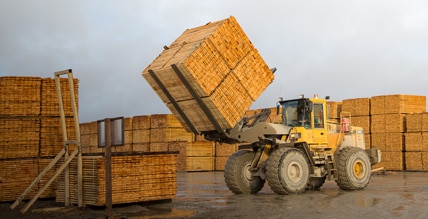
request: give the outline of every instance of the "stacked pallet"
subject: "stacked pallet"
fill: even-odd
[[[421,113],[408,114],[406,117],[406,124],[405,143],[404,153],[406,170],[418,170],[416,171],[424,170],[428,170],[428,113],[425,112]]]
[[[342,112],[347,112],[351,113],[352,118],[351,116],[352,125],[355,126],[362,127],[364,131],[365,140],[366,146],[366,148],[370,148],[371,144],[370,143],[371,135],[370,118],[371,118],[370,114],[370,110],[371,102],[370,98],[355,98],[353,99],[346,99],[342,101]],[[340,117],[340,112],[339,114],[339,119]]]
[[[233,127],[241,118],[256,99],[273,80],[273,74],[233,16],[228,19],[209,23],[203,26],[186,30],[144,70],[142,74],[158,95],[188,131],[198,132],[215,130],[219,128],[224,130]],[[186,123],[186,117],[190,121]],[[174,106],[175,101],[178,107]]]
[[[342,102],[332,101],[328,101],[327,104],[327,115],[328,119],[333,120],[337,122],[339,122],[340,118],[340,114],[342,111],[342,107],[343,103]]]
[[[63,147],[62,132],[60,117],[58,99],[54,79],[35,77],[0,77],[0,159],[2,170],[0,173],[0,187],[1,185],[0,201],[11,201],[16,199],[39,173],[44,169],[41,167],[47,165],[51,158],[57,154]],[[61,79],[63,100],[65,111],[67,127],[70,139],[75,137],[74,123],[70,116],[72,114],[70,96],[66,82],[67,79]],[[42,197],[53,197],[54,193],[54,187],[50,186],[47,191],[42,194]],[[75,92],[76,98],[78,91],[78,80],[75,78]],[[49,179],[43,178],[42,183]],[[37,191],[39,184],[34,190]],[[12,173],[13,177],[7,175]],[[16,167],[16,171],[12,170]]]
[[[214,147],[215,143],[210,141],[193,141],[195,142],[187,143],[186,148],[186,170],[189,171],[210,171],[215,170],[214,167]]]
[[[38,175],[38,165],[37,158],[27,158],[24,159],[0,160],[0,202],[16,200],[21,194],[30,184]],[[30,198],[34,196],[38,190],[37,185],[27,196],[26,198]]]
[[[32,116],[28,117],[6,117],[0,118],[0,159],[17,158],[36,158],[39,154],[40,125],[40,121],[39,117]]]
[[[81,123],[80,126],[81,137],[82,153],[90,153],[105,152],[102,150],[103,149],[98,147],[98,131],[97,122],[95,121],[93,122]]]
[[[216,143],[215,144],[215,170],[222,171],[223,171],[228,158],[234,153],[236,152],[238,148],[238,144]]]
[[[150,141],[150,136],[151,118],[148,114],[144,116],[134,116],[133,118],[132,131],[133,132],[132,137],[133,151],[138,152],[147,152],[149,151]]]
[[[149,151],[151,152],[168,151],[168,146],[169,142],[181,141],[192,142],[193,138],[194,138],[192,133],[186,131],[178,120],[174,115],[168,114],[155,114],[150,116],[151,125],[150,134],[150,142]]]
[[[176,154],[170,153],[165,153],[161,154],[142,155],[122,156],[112,156],[112,200],[113,204],[117,204],[155,200],[161,200],[170,199],[174,197],[176,193]],[[83,156],[83,203],[86,205],[101,206],[105,205],[105,161],[103,157],[99,156]],[[70,200],[71,203],[77,204],[77,163],[74,159],[70,166]],[[57,202],[64,202],[64,180],[59,180],[56,198]]]
[[[39,77],[14,77],[0,77],[0,116],[40,116],[41,94],[41,83],[42,79]]]
[[[43,78],[41,82],[41,116],[59,116],[59,110],[58,95],[56,89],[55,79],[49,78]],[[63,102],[64,112],[65,116],[73,116],[72,106],[71,99],[71,95],[68,83],[68,79],[64,78],[60,78],[61,91]],[[76,105],[78,108],[78,79],[74,79],[74,88],[76,101]]]
[[[411,141],[405,141],[406,125],[406,118],[409,113],[426,112],[426,96],[406,95],[385,95],[383,96],[376,96],[372,97],[371,120],[372,144],[378,147],[382,151],[383,161],[376,166],[382,166],[389,170],[406,170],[406,144],[412,144]]]

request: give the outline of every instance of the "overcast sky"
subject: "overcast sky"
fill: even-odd
[[[391,94],[407,94],[428,95],[428,1],[376,0],[343,1],[317,0],[310,1],[278,0],[221,0],[217,1],[203,0],[136,0],[116,1],[98,0],[71,1],[43,0],[33,1],[13,0],[0,0],[0,76],[30,76],[53,77],[55,71],[73,69],[74,77],[79,78],[79,96],[80,122],[86,122],[111,117],[171,113],[140,74],[161,53],[164,45],[169,45],[186,29],[234,16],[269,66],[278,68],[275,79],[251,108],[274,107],[278,97],[295,98],[301,93],[311,97],[315,92],[321,96],[330,95],[332,100],[339,101],[346,99]]]

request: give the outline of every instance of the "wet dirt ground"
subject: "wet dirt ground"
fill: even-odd
[[[332,181],[326,181],[319,191],[308,191],[300,195],[278,195],[270,190],[268,184],[256,195],[235,195],[228,190],[224,182],[223,172],[201,172],[185,173],[177,173],[177,196],[171,200],[166,201],[114,206],[113,211],[115,218],[131,218],[135,219],[152,218],[315,218],[319,219],[328,218],[428,218],[428,172],[387,172],[383,174],[374,174],[367,188],[360,191],[343,191]],[[38,200],[34,206],[25,214],[21,214],[18,210],[9,209],[11,203],[0,203],[0,218],[105,218],[105,208],[91,208],[63,207],[61,203],[56,203],[52,200]]]

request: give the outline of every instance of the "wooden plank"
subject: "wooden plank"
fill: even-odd
[[[342,107],[342,111],[349,112],[350,112],[352,116],[366,116],[370,115],[370,98],[355,98],[351,99],[346,99],[341,102],[343,102]]]
[[[233,144],[221,143],[216,142],[215,145],[215,156],[226,157],[228,157],[237,151],[237,144]]]
[[[186,159],[186,170],[191,172],[202,171],[212,171],[214,168],[214,160],[212,156],[208,157],[191,157],[187,156]]]
[[[187,144],[186,147],[186,156],[193,156],[197,157],[198,156],[202,157],[205,156],[210,157],[214,156],[214,147],[215,143],[210,141],[202,141],[200,142],[192,142]]]
[[[385,114],[385,132],[406,132],[406,114],[398,113],[395,113],[391,114]]]
[[[419,171],[424,170],[423,165],[423,159],[422,152],[418,151],[419,152],[405,152],[405,160],[406,170],[414,170]]]
[[[413,151],[421,151],[422,149],[423,142],[422,133],[420,132],[412,132],[410,133],[404,133],[405,137],[405,150],[406,152]]]
[[[369,116],[352,116],[351,119],[351,125],[353,126],[362,127],[364,131],[364,133],[370,133],[371,127],[371,121],[370,123],[371,117]]]
[[[339,119],[340,117],[340,113],[342,110],[342,102],[330,101],[328,101],[327,104],[327,114],[329,119]]]
[[[400,171],[405,170],[405,164],[403,156],[404,156],[402,152],[397,152],[399,151],[391,152],[386,151],[382,152],[382,160],[379,164],[375,164],[372,168],[374,169],[384,167],[386,171],[387,170],[391,170]]]
[[[385,151],[393,152],[396,151],[400,152],[404,151],[404,137],[403,133],[399,132],[395,133],[385,133],[386,146]]]
[[[41,107],[41,77],[24,77],[8,76],[6,77],[0,77],[0,116],[40,116]]]
[[[409,132],[421,132],[422,130],[423,118],[423,114],[421,113],[412,113],[406,115],[406,131]]]

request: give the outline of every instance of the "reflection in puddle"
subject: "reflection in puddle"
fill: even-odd
[[[158,218],[171,218],[186,217],[191,216],[195,214],[195,211],[189,210],[185,210],[172,208],[171,211],[167,212],[156,212],[146,213],[138,215],[133,216],[123,215],[128,217],[125,218],[132,219],[139,219]]]

